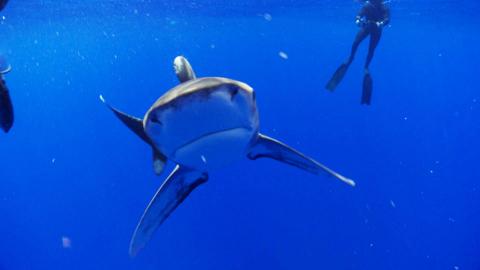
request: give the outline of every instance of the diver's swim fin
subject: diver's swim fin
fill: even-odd
[[[334,91],[337,86],[343,78],[345,75],[348,68],[350,66],[344,63],[343,64],[339,66],[328,83],[327,82],[326,89],[327,89],[331,91]]]
[[[372,92],[373,86],[373,81],[371,75],[368,73],[364,74],[363,87],[362,95],[361,104],[370,105],[371,101]]]

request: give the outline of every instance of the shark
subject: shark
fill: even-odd
[[[134,232],[130,244],[129,253],[133,258],[148,243],[157,229],[188,196],[198,187],[208,181],[210,171],[223,167],[245,157],[251,160],[262,158],[269,158],[298,168],[317,175],[326,174],[351,186],[355,186],[355,182],[289,146],[260,132],[259,117],[254,89],[244,82],[222,77],[206,77],[198,78],[188,60],[182,56],[174,58],[173,67],[180,83],[165,93],[149,108],[142,119],[127,114],[113,107],[100,94],[100,99],[120,120],[152,149],[153,165],[154,172],[158,175],[162,174],[167,161],[176,165],[163,182],[146,208]]]

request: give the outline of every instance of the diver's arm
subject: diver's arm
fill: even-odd
[[[364,19],[366,15],[366,6],[364,6],[358,13],[355,18],[355,22],[358,26],[362,26],[365,22]]]
[[[385,7],[384,13],[383,20],[379,22],[377,22],[377,26],[379,27],[383,27],[389,24],[390,20],[390,11],[389,9]]]

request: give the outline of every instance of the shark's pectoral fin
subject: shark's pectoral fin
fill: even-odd
[[[208,180],[208,174],[196,171],[192,171],[181,167],[177,165],[177,166],[164,182],[155,195],[146,209],[132,237],[130,245],[130,255],[135,256],[146,244],[150,239],[155,231],[184,200],[194,189]]]
[[[330,175],[352,186],[355,186],[355,182],[339,174],[320,163],[308,157],[294,149],[276,140],[261,134],[259,134],[258,138],[251,148],[247,156],[249,159],[253,160],[264,157],[272,158],[315,174],[319,174],[321,172],[325,172]]]
[[[143,127],[143,123],[142,119],[141,119],[134,117],[122,112],[108,104],[102,95],[100,95],[99,98],[127,127],[136,134],[143,140],[149,144],[151,144],[150,140],[146,134]]]
[[[156,175],[160,175],[162,172],[167,161],[167,157],[164,155],[154,147],[152,145],[153,153],[153,168]]]
[[[162,173],[165,164],[168,158],[163,154],[154,146],[144,130],[143,123],[141,119],[134,117],[122,112],[108,104],[105,100],[101,94],[100,99],[127,127],[140,137],[140,138],[151,146],[153,151],[153,164],[154,172],[158,175]]]

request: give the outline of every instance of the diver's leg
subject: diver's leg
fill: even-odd
[[[366,27],[362,27],[357,34],[354,41],[352,45],[351,52],[348,60],[346,64],[349,65],[352,63],[355,56],[357,50],[361,42],[370,34]]]
[[[369,66],[374,55],[375,50],[379,42],[381,37],[381,33],[382,33],[380,28],[376,28],[371,31],[371,35],[368,54],[365,64],[365,71],[363,83],[362,95],[361,100],[361,104],[370,105],[371,101],[373,86],[373,80],[370,74],[369,70]]]
[[[369,49],[367,57],[365,64],[365,71],[368,72],[368,69],[371,62],[373,58],[375,50],[380,40],[382,32],[381,29],[378,28],[372,31],[371,30],[371,35],[370,40]]]
[[[331,91],[334,91],[338,84],[341,82],[347,71],[349,66],[352,62],[354,58],[357,49],[359,45],[369,34],[368,30],[365,28],[360,28],[362,29],[358,32],[353,44],[351,54],[347,62],[341,64],[337,69],[331,78],[328,82],[325,88]]]

